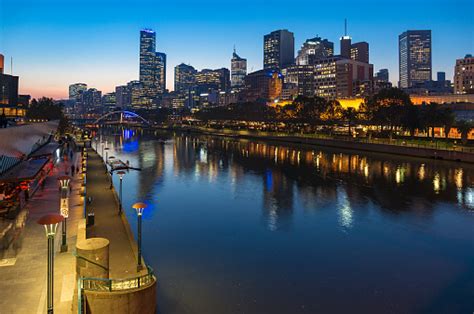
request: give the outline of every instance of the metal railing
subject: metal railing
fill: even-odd
[[[157,280],[151,267],[147,266],[148,272],[147,274],[131,278],[123,279],[94,278],[83,277],[78,279],[78,313],[80,314],[85,313],[84,310],[85,309],[84,305],[83,291],[110,292],[121,292],[148,286],[154,283]]]
[[[464,146],[447,141],[443,138],[430,138],[430,139],[421,137],[409,138],[395,138],[391,139],[385,138],[352,137],[341,135],[333,135],[317,133],[306,133],[261,131],[249,130],[216,129],[205,127],[196,127],[196,129],[206,132],[212,133],[216,132],[228,135],[254,136],[259,137],[282,137],[280,138],[290,137],[302,139],[315,139],[330,140],[361,143],[390,145],[394,146],[430,149],[445,151],[452,151],[468,153],[474,153],[474,148]]]

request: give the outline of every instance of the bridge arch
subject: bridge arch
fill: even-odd
[[[147,120],[141,116],[131,111],[125,110],[116,110],[105,114],[94,121],[94,124],[98,124],[99,122],[112,115],[116,114],[120,114],[120,121],[122,121],[123,117],[124,114],[140,119],[141,121],[147,125],[151,125],[151,123]]]

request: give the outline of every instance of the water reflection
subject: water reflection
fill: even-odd
[[[346,313],[353,310],[348,304],[363,303],[355,311],[364,313],[376,306],[379,313],[394,312],[392,304],[403,304],[396,312],[423,312],[419,304],[436,304],[437,300],[444,300],[450,305],[467,303],[451,301],[453,295],[465,296],[463,282],[456,283],[458,274],[471,279],[474,272],[473,259],[474,167],[469,165],[329,149],[176,133],[105,130],[104,135],[113,147],[115,156],[141,168],[141,172],[130,172],[124,180],[125,203],[131,204],[136,200],[146,200],[151,206],[146,214],[144,251],[152,267],[159,270],[161,280],[158,295],[161,313],[301,313],[301,304],[308,306],[305,313],[332,312]],[[426,294],[420,293],[420,284],[430,291]],[[129,218],[135,219],[134,213],[129,212]]]
[[[139,177],[140,195],[147,195],[152,187],[163,178],[167,150],[172,150],[172,168],[176,176],[191,175],[195,177],[206,177],[209,182],[215,181],[220,172],[229,172],[232,179],[232,185],[238,185],[244,173],[251,172],[262,177],[262,186],[264,213],[270,217],[269,228],[277,230],[279,221],[291,216],[294,197],[298,198],[303,204],[311,204],[315,193],[308,193],[307,186],[313,186],[320,197],[346,204],[340,208],[350,208],[350,200],[347,196],[344,188],[336,184],[342,180],[354,187],[366,202],[374,202],[386,209],[397,212],[410,210],[413,199],[421,195],[425,196],[425,200],[432,203],[439,201],[456,202],[463,208],[474,209],[472,202],[473,172],[452,164],[427,163],[416,160],[402,162],[396,159],[385,160],[349,152],[345,153],[318,150],[248,141],[178,134],[174,136],[159,133],[151,137],[160,140],[139,142],[140,132],[127,130],[115,134],[110,144],[118,153],[126,153],[143,172]],[[350,217],[349,211],[345,210],[345,217]]]

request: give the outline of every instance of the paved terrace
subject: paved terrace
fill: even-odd
[[[47,178],[44,190],[39,189],[27,204],[28,216],[25,226],[10,249],[6,251],[0,252],[0,313],[46,313],[46,281],[47,269],[46,265],[47,243],[44,228],[35,222],[46,213],[57,213],[59,209],[59,195],[57,177],[65,174],[65,169],[69,169],[71,163],[61,162],[54,168],[51,176]],[[87,237],[104,237],[110,241],[110,278],[124,278],[136,276],[136,244],[133,240],[128,223],[123,217],[118,215],[117,202],[102,160],[95,152],[89,152],[87,178],[87,195],[93,198],[90,208],[94,209],[95,215],[95,225],[87,230]],[[68,252],[59,253],[61,238],[61,224],[58,228],[55,240],[54,289],[54,309],[56,313],[71,313],[74,290],[77,285],[75,278],[76,259],[74,255],[77,235],[78,222],[83,218],[83,200],[80,194],[81,190],[82,176],[76,174],[72,182],[73,189],[70,198],[70,210],[67,225],[67,232]],[[73,159],[76,164],[80,166],[80,154],[76,154]],[[146,274],[146,269],[141,272]]]
[[[105,171],[105,166],[100,156],[94,151],[90,149],[88,153],[87,188],[87,197],[92,197],[92,203],[88,206],[95,212],[95,222],[94,226],[87,228],[87,237],[102,237],[110,240],[109,254],[110,258],[109,263],[109,274],[110,278],[118,279],[132,277],[137,275],[136,267],[137,251],[136,244],[132,237],[131,232],[125,217],[118,214],[118,203],[115,192],[110,186],[110,177]]]
[[[65,174],[65,169],[70,169],[70,163],[64,161],[57,164],[50,176],[47,177],[44,189],[39,188],[29,201],[25,210],[28,217],[24,228],[18,233],[16,238],[8,250],[0,252],[0,257],[4,263],[0,263],[0,313],[46,313],[47,242],[44,227],[35,222],[46,213],[59,213],[59,196],[57,177]],[[82,178],[77,173],[72,180],[72,191],[69,202],[70,209],[67,224],[67,240],[69,248],[68,252],[59,253],[61,238],[61,225],[59,225],[55,240],[55,272],[54,287],[55,309],[57,313],[70,313],[73,297],[74,289],[76,285],[75,276],[75,258],[73,254],[75,246],[77,231],[77,225],[83,214],[83,206],[80,194]],[[80,165],[80,154],[75,154],[73,159],[76,164]]]

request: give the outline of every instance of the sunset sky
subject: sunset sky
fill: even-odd
[[[445,71],[448,79],[452,79],[455,59],[474,52],[474,33],[472,25],[474,18],[474,2],[466,0],[396,1],[339,1],[336,6],[332,1],[263,1],[259,0],[223,1],[130,1],[0,0],[0,51],[5,57],[6,73],[10,73],[10,58],[13,57],[13,74],[20,76],[20,94],[30,94],[34,97],[47,96],[57,98],[67,97],[69,83],[83,82],[104,92],[113,91],[116,86],[138,78],[138,49],[140,28],[153,28],[157,34],[157,50],[167,54],[167,88],[173,89],[174,66],[182,62],[193,65],[196,69],[229,67],[234,44],[239,55],[248,59],[248,72],[261,69],[263,56],[263,35],[277,29],[287,29],[295,33],[295,53],[306,39],[317,35],[335,42],[335,52],[339,53],[339,38],[344,32],[344,18],[348,18],[348,32],[354,41],[367,41],[370,45],[370,62],[374,64],[374,69],[389,68],[390,80],[396,84],[398,80],[398,35],[408,29],[431,29],[433,41],[433,76],[438,71]]]

